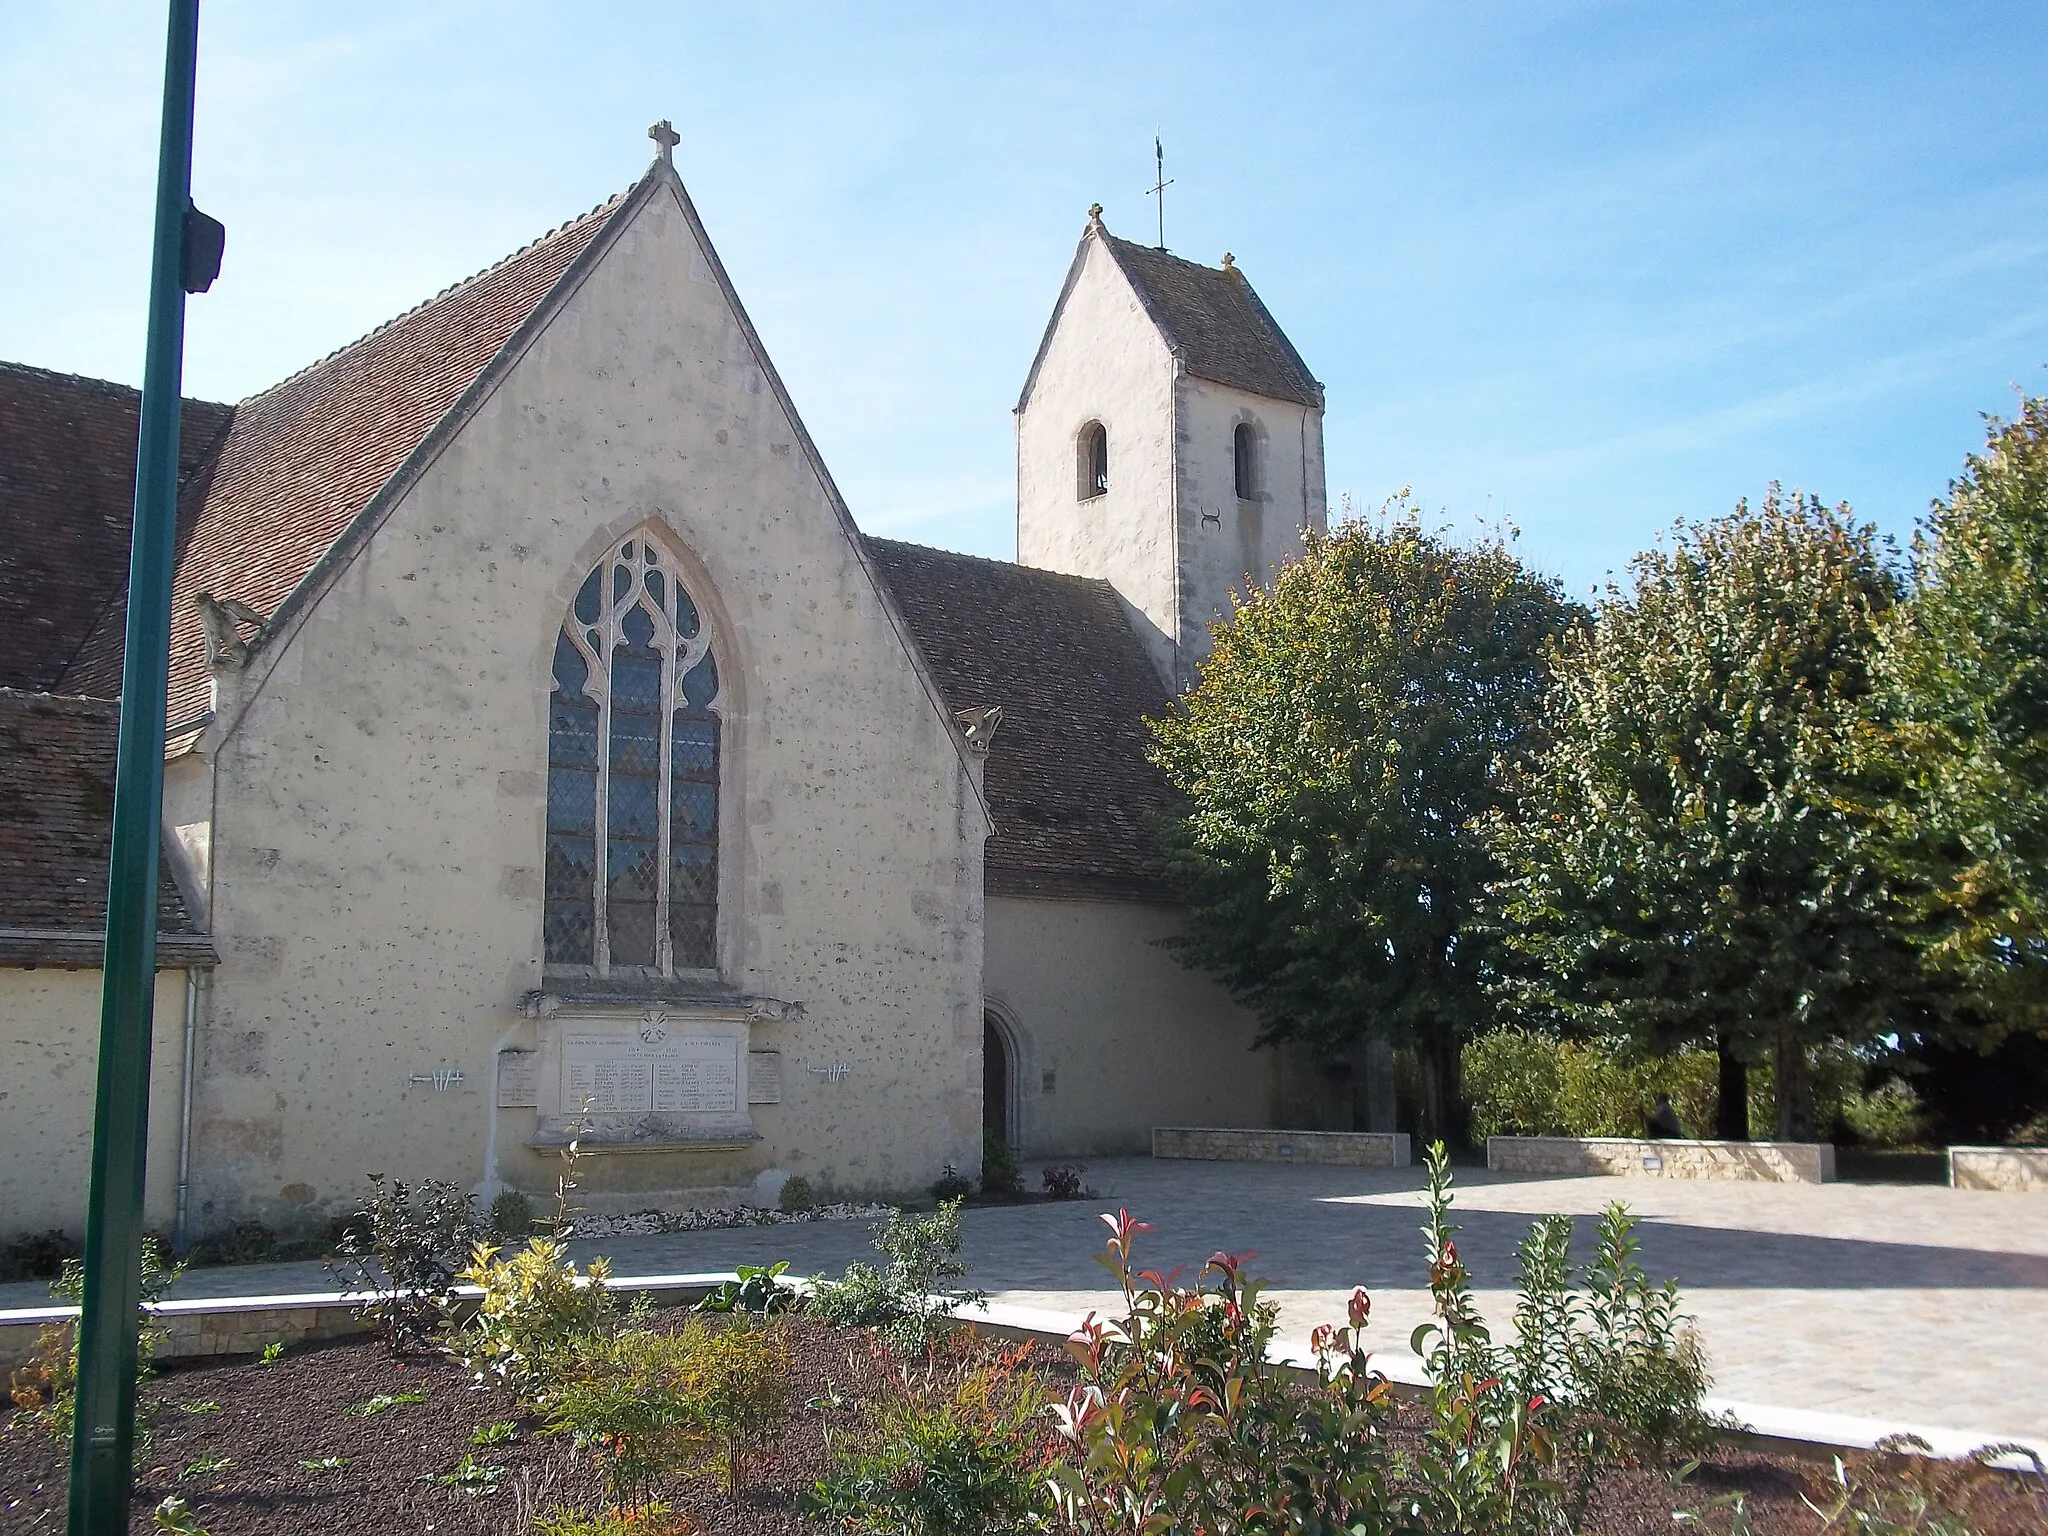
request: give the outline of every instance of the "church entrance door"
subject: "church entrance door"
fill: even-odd
[[[984,1067],[983,1100],[985,1132],[1014,1147],[1013,1129],[1009,1120],[1010,1090],[1012,1074],[1006,1037],[992,1016],[984,1014]]]

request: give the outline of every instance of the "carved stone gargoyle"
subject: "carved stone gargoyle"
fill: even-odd
[[[217,599],[207,592],[194,594],[193,602],[205,633],[207,661],[210,667],[228,666],[241,667],[248,663],[251,645],[262,638],[267,622],[266,617],[253,608],[234,598]],[[238,626],[246,626],[256,631],[250,640],[243,640]]]
[[[1003,711],[1000,707],[956,710],[955,717],[970,748],[978,754],[987,754],[1003,718]]]

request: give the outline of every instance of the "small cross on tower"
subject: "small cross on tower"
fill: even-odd
[[[658,154],[663,163],[673,166],[673,151],[680,141],[680,137],[674,130],[670,121],[665,119],[651,126],[647,131],[648,137],[656,144]]]

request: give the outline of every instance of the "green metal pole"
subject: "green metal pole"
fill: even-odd
[[[190,195],[198,0],[170,0],[147,346],[139,431],[105,946],[102,1019],[67,1526],[69,1536],[126,1536],[131,1491],[144,1177],[150,1069],[171,582],[175,545],[185,287],[184,263]]]

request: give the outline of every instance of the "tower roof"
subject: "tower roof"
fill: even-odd
[[[1137,295],[1147,315],[1188,374],[1252,394],[1320,409],[1324,390],[1239,269],[1226,257],[1223,268],[1213,268],[1111,235],[1102,224],[1097,209],[1091,216],[1015,408],[1023,411],[1086,257],[1089,241],[1099,239]]]
[[[1232,266],[1216,269],[1104,233],[1104,241],[1170,347],[1190,374],[1254,394],[1316,408],[1323,404],[1322,388],[1246,279]]]

